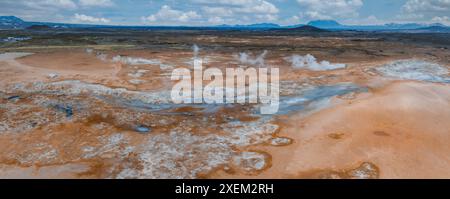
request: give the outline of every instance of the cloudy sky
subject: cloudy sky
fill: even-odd
[[[64,22],[71,23],[130,25],[180,25],[199,26],[223,24],[249,24],[266,22],[287,25],[306,23],[311,20],[322,19],[333,19],[345,24],[380,24],[393,22],[402,23],[407,22],[430,23],[442,23],[450,26],[450,0],[0,0],[0,15],[14,15],[28,21]]]

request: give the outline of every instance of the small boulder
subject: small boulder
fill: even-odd
[[[135,130],[136,131],[140,133],[145,134],[149,133],[151,130],[152,129],[148,127],[143,125],[140,125],[136,127]]]
[[[57,78],[59,75],[55,73],[52,73],[48,75],[48,78],[53,79]]]

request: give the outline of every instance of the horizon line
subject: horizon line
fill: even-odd
[[[230,24],[204,25],[141,25],[109,24],[102,24],[67,22],[60,22],[38,21],[28,21],[14,15],[3,15],[2,17],[15,17],[25,22],[30,23],[41,23],[56,24],[79,25],[91,26],[120,27],[189,27],[193,28],[198,27],[210,27],[229,26],[233,27],[234,26],[248,26],[266,24],[272,24],[280,27],[281,28],[285,27],[300,26],[305,26],[310,24],[311,22],[324,21],[336,22],[339,26],[358,26],[362,27],[367,26],[384,26],[392,24],[401,25],[414,24],[426,26],[439,25],[439,26],[450,27],[444,24],[440,23],[428,23],[406,22],[402,23],[396,22],[392,22],[380,24],[344,24],[336,20],[330,19],[320,19],[308,21],[307,23],[302,23],[286,25],[282,25],[277,23],[265,22],[245,24]]]

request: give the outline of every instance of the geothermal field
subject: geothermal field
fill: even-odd
[[[450,35],[446,33],[380,33],[342,31],[338,32],[292,31],[199,30],[86,28],[63,30],[16,30],[0,31],[0,38],[16,38],[0,42],[0,178],[231,178],[364,178],[450,178]],[[176,81],[171,80],[172,71],[180,67],[193,69],[194,58],[203,59],[203,67],[230,68],[279,68],[279,111],[270,115],[259,114],[258,104],[176,104],[171,101],[171,91]]]

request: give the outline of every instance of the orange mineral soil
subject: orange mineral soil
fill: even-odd
[[[330,60],[330,64],[341,63],[345,66],[332,69],[314,70],[294,65],[290,53],[275,50],[268,53],[262,65],[280,67],[280,111],[274,115],[259,115],[252,105],[176,105],[171,102],[170,91],[175,82],[170,79],[172,69],[179,67],[192,68],[193,51],[178,49],[149,50],[143,49],[85,49],[79,48],[32,50],[25,53],[19,51],[0,54],[0,178],[365,178],[450,178],[450,84],[448,56],[449,51],[406,46],[383,45],[370,41],[375,47],[385,49],[385,54],[374,59],[372,55],[360,55],[350,50],[336,56],[311,50],[319,61]],[[239,54],[222,51],[199,51],[198,56],[204,59],[204,67],[238,67],[246,62]],[[333,38],[320,41],[316,38],[302,37],[289,40],[295,42],[313,41],[323,45],[353,48],[351,42]],[[280,39],[255,40],[250,39],[223,41],[228,43],[285,41]],[[202,42],[215,38],[198,37],[196,42]],[[395,48],[409,50],[401,53],[388,51]],[[433,57],[424,52],[433,52]],[[263,51],[256,51],[254,57]]]
[[[335,107],[327,109],[306,118],[296,115],[284,118],[285,125],[279,136],[291,137],[295,142],[288,146],[276,148],[270,147],[258,147],[254,150],[266,151],[272,155],[272,167],[258,175],[251,176],[257,178],[363,178],[448,178],[450,174],[448,167],[450,159],[448,155],[450,151],[448,143],[450,139],[450,109],[446,108],[450,106],[450,87],[446,85],[441,85],[413,82],[395,82],[372,91],[370,95],[343,102]],[[236,177],[223,172],[219,172],[211,177]],[[352,171],[358,168],[359,173]],[[364,165],[369,167],[364,170]]]

